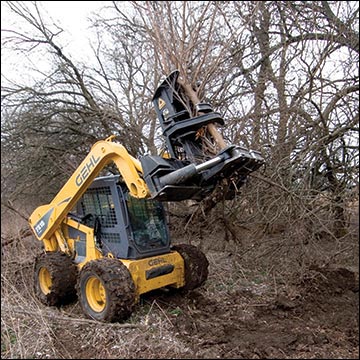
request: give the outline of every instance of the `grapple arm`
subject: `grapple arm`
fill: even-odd
[[[178,81],[179,71],[175,70],[161,84],[156,91],[153,100],[156,111],[163,133],[170,158],[165,158],[158,156],[145,156],[140,159],[143,170],[143,176],[149,188],[152,198],[164,201],[177,201],[189,199],[201,200],[212,192],[221,180],[226,179],[237,188],[242,186],[248,174],[258,169],[264,162],[260,152],[235,145],[230,145],[216,152],[214,144],[207,133],[207,126],[222,126],[224,121],[220,114],[213,111],[211,105],[204,103],[194,104],[186,95],[184,89]]]

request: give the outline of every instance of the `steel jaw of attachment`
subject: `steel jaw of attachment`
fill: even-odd
[[[201,200],[211,193],[222,179],[227,179],[231,180],[235,183],[237,188],[241,187],[244,183],[248,174],[258,169],[264,162],[264,160],[259,152],[234,145],[230,145],[219,152],[216,156],[211,159],[199,164],[188,163],[175,159],[166,159],[159,156],[145,156],[140,159],[144,173],[144,178],[150,190],[152,198],[162,201],[178,201],[190,199],[197,200]]]

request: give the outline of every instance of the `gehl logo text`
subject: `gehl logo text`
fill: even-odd
[[[90,174],[90,170],[95,167],[95,165],[99,162],[100,158],[101,157],[95,158],[95,156],[93,154],[90,159],[81,169],[75,180],[76,184],[78,187],[81,186],[86,179],[89,175]]]

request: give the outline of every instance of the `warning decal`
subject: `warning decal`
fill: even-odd
[[[165,105],[166,104],[164,100],[161,98],[160,97],[158,101],[159,109],[162,109]]]

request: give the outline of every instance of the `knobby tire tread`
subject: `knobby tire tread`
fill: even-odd
[[[84,266],[80,274],[77,286],[79,301],[85,315],[90,318],[105,322],[117,322],[125,320],[130,317],[134,309],[136,296],[135,287],[132,277],[126,266],[116,259],[104,258],[91,261]],[[86,281],[90,276],[96,276],[101,279],[105,288],[107,295],[106,308],[100,313],[94,312],[89,306],[86,297],[85,287]]]
[[[34,269],[34,292],[38,299],[44,304],[50,306],[58,306],[72,302],[76,299],[76,285],[78,273],[77,268],[70,257],[64,253],[60,252],[46,252],[38,255],[35,260]],[[44,267],[50,272],[52,283],[49,294],[44,294],[41,290],[38,277],[40,269]]]

